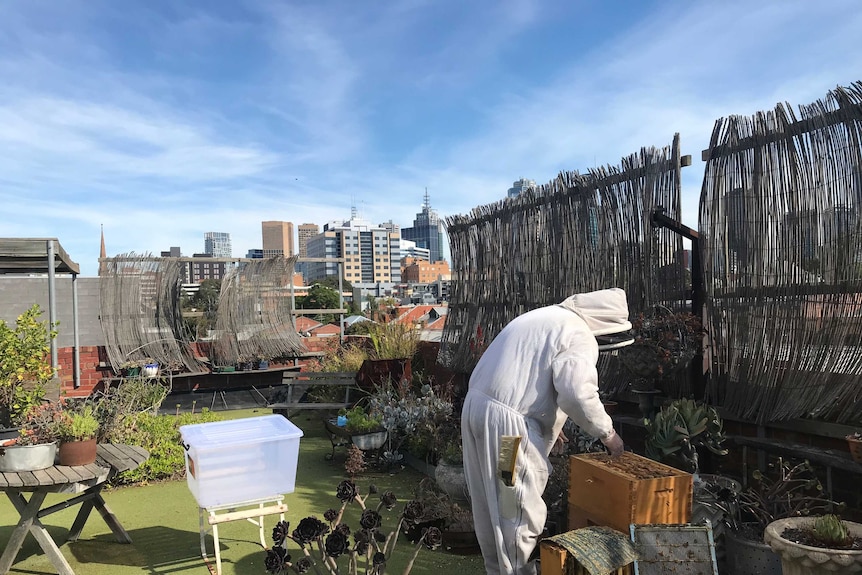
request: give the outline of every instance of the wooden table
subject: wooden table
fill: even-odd
[[[0,575],[6,575],[15,559],[28,532],[32,534],[57,570],[59,575],[74,575],[73,570],[39,519],[55,512],[80,504],[80,508],[67,537],[68,542],[78,540],[93,507],[99,512],[120,543],[131,543],[131,539],[114,514],[110,511],[101,495],[101,491],[107,480],[120,472],[136,469],[150,456],[142,447],[117,444],[99,444],[95,463],[83,466],[65,466],[57,465],[38,471],[0,473],[0,486],[20,515],[20,520],[12,533],[0,559]],[[72,494],[71,498],[46,508],[41,508],[48,493]],[[29,500],[24,496],[25,491],[31,493]]]

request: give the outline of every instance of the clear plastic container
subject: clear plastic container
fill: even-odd
[[[180,426],[180,431],[185,449],[187,485],[201,508],[215,507],[281,495],[294,492],[300,440],[304,432],[280,414],[257,417]]]

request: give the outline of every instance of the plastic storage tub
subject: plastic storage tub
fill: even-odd
[[[188,486],[201,508],[207,508],[271,497],[294,492],[300,439],[304,432],[280,414],[188,425],[179,427],[185,449],[186,475]]]

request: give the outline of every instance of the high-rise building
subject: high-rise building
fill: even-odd
[[[262,246],[264,258],[279,256],[291,257],[294,253],[293,244],[293,223],[281,221],[264,221],[262,224]]]
[[[331,222],[325,225],[323,231],[307,241],[307,258],[344,258],[343,278],[352,283],[400,282],[400,234],[396,231],[392,231],[383,226],[375,226],[357,217],[355,208],[350,220],[342,222]],[[306,283],[310,285],[314,281],[329,276],[337,276],[338,265],[333,262],[309,262],[306,267]]]
[[[309,223],[303,223],[298,226],[298,253],[300,257],[308,257],[307,246],[308,240],[320,233],[320,229],[317,224]]]
[[[518,196],[525,191],[530,188],[536,189],[536,181],[529,179],[521,178],[513,183],[512,187],[508,189],[507,194],[507,198],[513,198]]]
[[[205,246],[204,253],[209,256],[216,258],[228,258],[232,257],[230,234],[223,232],[205,232]]]
[[[418,247],[428,249],[430,254],[430,261],[434,262],[443,260],[444,240],[443,225],[436,211],[431,208],[429,195],[426,188],[422,211],[416,215],[413,227],[401,229],[401,237],[415,242]]]

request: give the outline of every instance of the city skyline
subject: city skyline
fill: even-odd
[[[173,245],[198,253],[203,233],[216,229],[230,234],[235,258],[261,246],[260,223],[267,220],[322,224],[348,216],[353,206],[364,220],[408,227],[422,207],[425,188],[442,220],[503,199],[514,181],[525,177],[542,186],[563,171],[618,165],[621,158],[649,146],[666,146],[679,132],[683,151],[694,159],[682,173],[682,222],[696,229],[704,165],[699,154],[707,147],[716,120],[734,114],[749,116],[787,101],[793,108],[822,99],[829,90],[860,80],[862,56],[855,43],[862,24],[862,4],[854,0],[778,0],[695,3],[681,1],[541,3],[530,0],[380,4],[372,5],[332,0],[310,3],[276,3],[263,0],[113,3],[109,0],[5,2],[0,27],[0,69],[7,80],[0,88],[0,237],[57,237],[86,277],[97,275],[100,225],[104,225],[107,253],[157,253]]]

